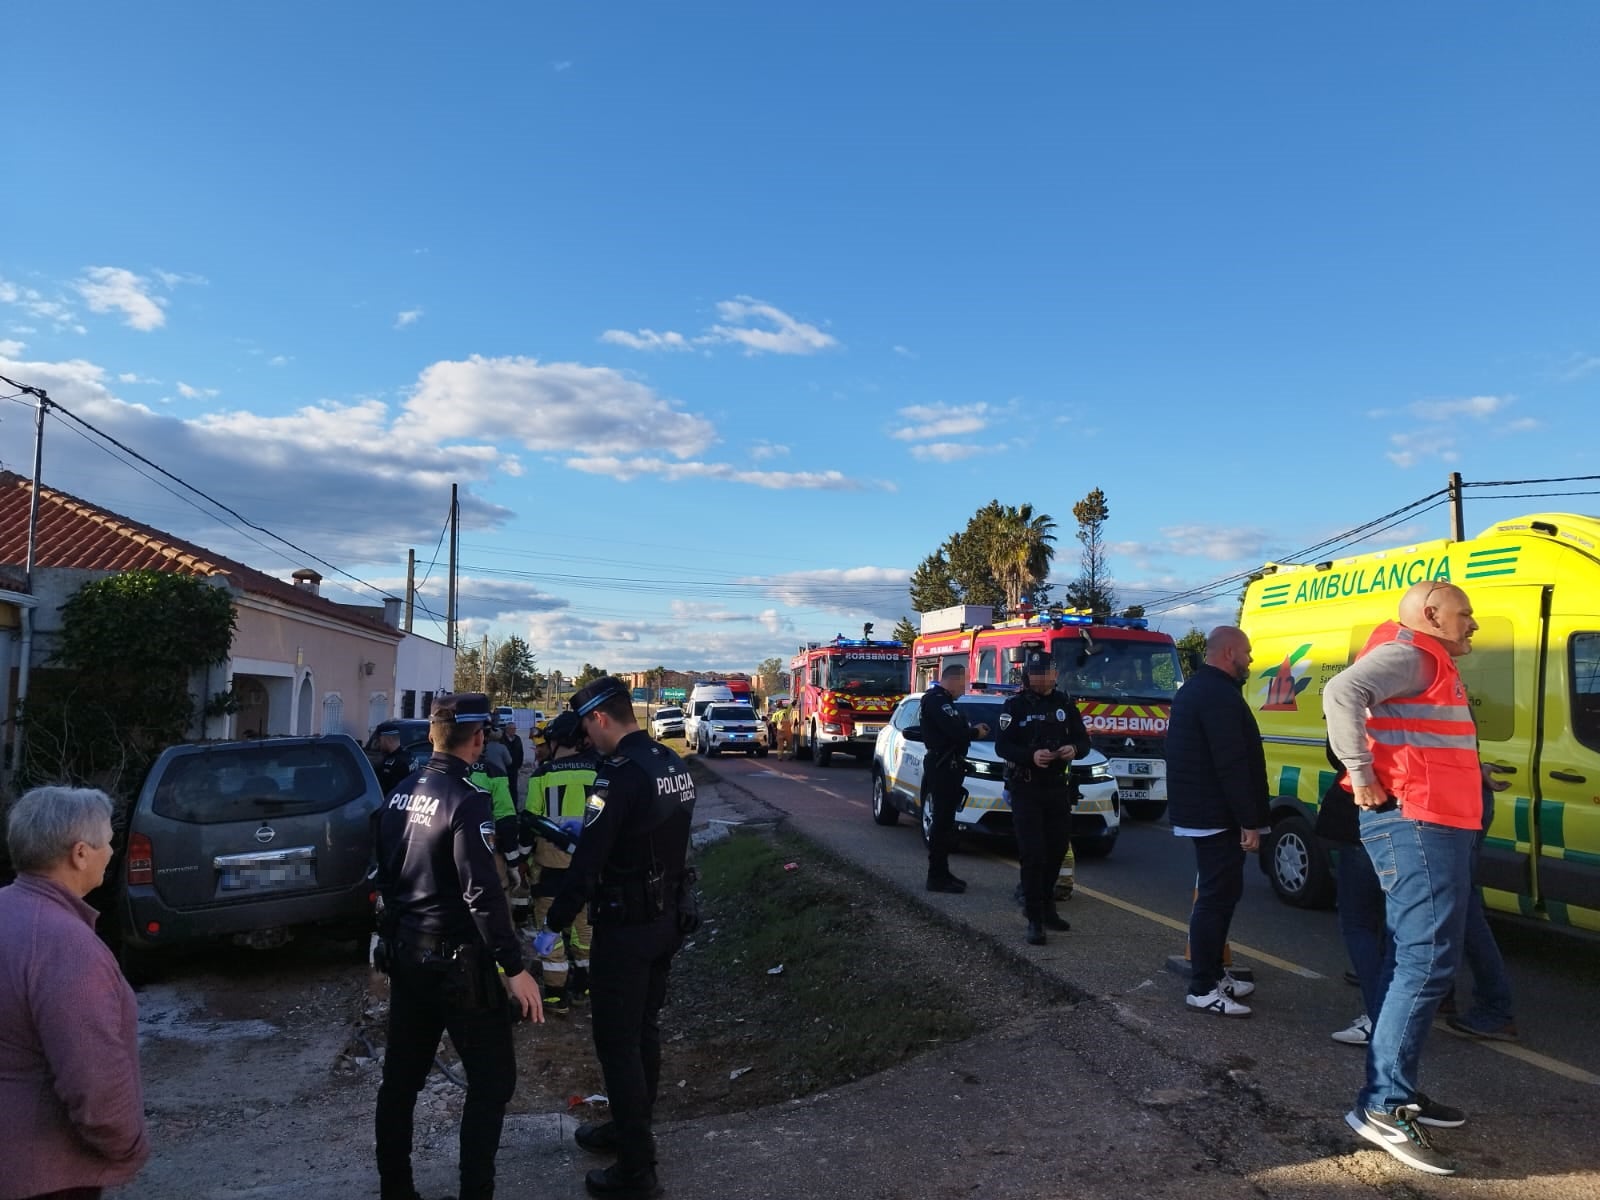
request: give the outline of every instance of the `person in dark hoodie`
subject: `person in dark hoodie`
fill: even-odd
[[[1223,955],[1234,910],[1242,894],[1245,854],[1259,850],[1261,832],[1269,828],[1269,792],[1264,749],[1256,721],[1241,688],[1249,676],[1252,654],[1249,638],[1238,628],[1223,625],[1210,632],[1204,664],[1180,687],[1172,706],[1167,736],[1169,818],[1175,835],[1192,839],[1197,863],[1196,893],[1189,928],[1191,975],[1186,1002],[1189,1007],[1222,1016],[1247,1017],[1252,1009],[1238,1001],[1254,990],[1254,983],[1233,978],[1223,966]]]

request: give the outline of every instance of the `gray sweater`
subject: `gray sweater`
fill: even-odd
[[[1425,652],[1403,642],[1390,642],[1380,645],[1328,681],[1324,689],[1323,704],[1330,745],[1334,754],[1349,772],[1352,785],[1376,785],[1378,781],[1372,767],[1372,756],[1366,742],[1366,722],[1369,707],[1393,699],[1418,695],[1432,685],[1435,668]]]

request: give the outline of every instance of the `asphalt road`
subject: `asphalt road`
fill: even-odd
[[[1156,980],[1181,992],[1167,960],[1182,955],[1194,867],[1191,850],[1165,824],[1125,821],[1115,850],[1104,860],[1077,858],[1077,895],[1063,910],[1075,927],[1038,955],[1072,957],[1066,976],[1090,994],[1120,994]],[[1433,1041],[1483,1067],[1516,1061],[1539,1077],[1586,1084],[1600,1092],[1600,1048],[1593,999],[1600,994],[1600,942],[1510,919],[1492,921],[1512,977],[1521,1043],[1468,1043],[1439,1027]],[[1356,1062],[1362,1053],[1332,1044],[1327,1035],[1348,1025],[1362,1010],[1358,990],[1342,981],[1348,964],[1333,911],[1296,910],[1277,899],[1265,875],[1251,865],[1233,927],[1235,962],[1253,969],[1260,989],[1250,1001],[1260,1017],[1288,1024],[1296,1035]],[[870,816],[870,768],[849,758],[835,758],[832,765],[722,755],[706,765],[784,814],[797,829],[847,859],[915,891],[926,861],[919,833],[910,817],[893,827],[878,827]],[[1011,844],[968,837],[952,868],[972,885],[965,897],[928,896],[927,903],[1009,939],[1011,926],[1020,944],[1021,917],[1011,898],[1016,859]],[[1458,990],[1463,1007],[1471,1001],[1465,978]],[[1276,1003],[1286,989],[1292,1004]]]

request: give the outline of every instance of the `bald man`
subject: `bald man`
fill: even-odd
[[[1251,1009],[1240,1000],[1254,990],[1254,983],[1232,977],[1222,965],[1232,915],[1242,894],[1245,854],[1259,850],[1260,833],[1269,823],[1269,789],[1264,749],[1257,723],[1243,692],[1253,658],[1250,640],[1239,628],[1223,625],[1210,632],[1204,664],[1180,688],[1172,704],[1167,735],[1169,818],[1175,835],[1190,839],[1196,855],[1196,891],[1189,928],[1191,975],[1186,1004],[1192,1009],[1224,1017],[1249,1017]]]
[[[1462,1126],[1466,1114],[1429,1099],[1418,1086],[1421,1047],[1459,963],[1472,884],[1472,856],[1482,821],[1482,775],[1471,708],[1455,660],[1468,654],[1477,625],[1467,593],[1447,581],[1433,580],[1411,586],[1401,600],[1397,621],[1386,622],[1373,633],[1354,663],[1325,685],[1324,708],[1332,751],[1346,769],[1359,814],[1361,839],[1385,892],[1386,925],[1394,946],[1393,966],[1378,988],[1383,998],[1370,1035],[1365,1086],[1345,1120],[1358,1134],[1416,1170],[1452,1175],[1458,1166],[1431,1144],[1427,1128]]]

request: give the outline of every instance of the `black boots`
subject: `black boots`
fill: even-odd
[[[1043,918],[1042,923],[1046,929],[1058,931],[1070,931],[1070,923],[1060,915],[1058,910],[1052,905],[1046,912]]]
[[[1046,944],[1047,940],[1041,921],[1028,919],[1025,937],[1026,944],[1037,946]]]
[[[575,1130],[574,1139],[579,1146],[589,1152],[599,1154],[616,1154],[618,1147],[618,1138],[615,1124],[612,1120],[601,1123],[582,1124]]]
[[[966,883],[952,875],[937,876],[930,874],[927,879],[925,887],[927,891],[932,892],[959,894],[964,893],[967,889]]]
[[[661,1195],[661,1190],[654,1167],[625,1168],[618,1163],[609,1167],[589,1171],[586,1176],[586,1188],[592,1195],[617,1198],[621,1200],[643,1200]]]

